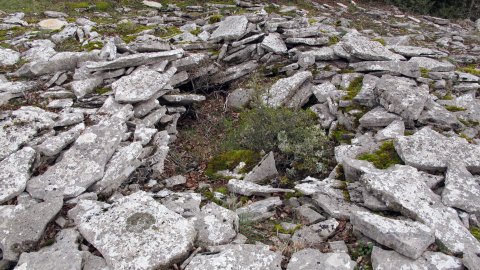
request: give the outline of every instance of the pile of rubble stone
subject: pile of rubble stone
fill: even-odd
[[[374,244],[370,259],[374,269],[480,269],[480,243],[468,229],[480,226],[480,150],[478,133],[480,129],[479,77],[458,68],[480,61],[480,37],[473,22],[454,23],[441,18],[408,16],[396,11],[370,10],[357,6],[352,10],[343,4],[333,5],[310,3],[318,17],[292,6],[277,6],[277,13],[269,13],[264,9],[270,4],[238,1],[236,5],[212,4],[181,8],[144,0],[144,16],[122,6],[117,11],[136,24],[154,27],[176,25],[181,32],[167,39],[154,36],[154,30],[141,31],[129,44],[120,37],[105,36],[96,31],[98,24],[86,16],[67,21],[65,13],[46,11],[42,21],[34,25],[27,23],[23,13],[1,15],[0,29],[8,32],[20,28],[31,29],[21,35],[5,41],[11,48],[0,48],[0,66],[11,71],[0,75],[0,104],[4,106],[33,94],[49,102],[0,111],[0,269],[289,269],[354,269],[361,262],[353,260],[345,242],[331,240],[346,220],[358,237]],[[263,198],[234,210],[206,201],[199,192],[173,191],[187,182],[181,175],[157,179],[164,172],[169,146],[178,138],[177,123],[190,106],[205,100],[206,96],[178,90],[187,85],[202,87],[226,87],[237,80],[257,73],[261,68],[284,75],[261,93],[261,102],[270,107],[309,108],[318,115],[320,126],[330,134],[341,131],[348,140],[335,148],[336,167],[327,179],[306,178],[297,182],[294,189],[280,189],[268,182],[278,176],[273,153],[268,153],[253,170],[228,181],[228,190],[234,194]],[[242,219],[260,222],[270,219],[281,205],[288,205],[302,223],[301,229],[295,223],[281,222],[282,229],[293,233],[279,233],[278,238],[300,247],[287,258],[279,250],[260,242],[247,244],[248,239],[238,231]],[[404,164],[381,170],[357,156],[375,152],[384,142],[393,140],[394,147]],[[226,104],[234,110],[246,106],[255,94],[251,88],[230,89]],[[90,51],[55,51],[56,45],[73,38],[81,45],[100,41],[103,47]],[[355,29],[353,14],[374,20],[390,31],[382,37],[372,29]],[[144,185],[129,185],[130,175],[142,166],[151,169],[153,179]],[[226,16],[218,22],[208,21],[213,14],[227,8],[242,8],[243,13]],[[52,246],[43,244],[53,225],[57,229]],[[361,89],[348,99],[351,84],[361,78]],[[47,39],[38,39],[37,28],[54,30]],[[282,196],[296,191],[303,193],[301,198]],[[314,248],[327,243],[328,253]],[[202,14],[194,19],[189,12]],[[284,15],[296,10],[296,16]]]

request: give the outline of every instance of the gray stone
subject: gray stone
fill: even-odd
[[[132,54],[124,57],[120,57],[112,61],[98,62],[92,62],[86,63],[86,67],[90,72],[106,70],[114,70],[122,68],[132,67],[152,64],[166,60],[173,60],[178,59],[182,57],[184,53],[183,49],[178,49],[174,50],[166,51],[162,52],[142,53]]]
[[[430,57],[435,58],[446,57],[449,55],[445,53],[438,50],[432,50],[434,49],[420,47],[410,46],[395,45],[393,46],[387,46],[387,48],[394,52],[402,55],[406,57]]]
[[[83,269],[81,270],[111,270],[107,265],[106,261],[102,257],[96,256],[88,252],[84,252],[84,262]]]
[[[392,113],[387,112],[384,108],[380,107],[376,107],[368,112],[362,116],[359,120],[360,125],[365,128],[384,127],[388,126],[389,125],[393,122],[400,119],[401,118],[397,115]]]
[[[15,152],[11,154],[6,158],[0,162],[0,204],[14,198],[22,193],[25,189],[27,181],[30,179],[30,170],[35,158],[36,153],[35,150],[29,147],[24,147],[24,148]]]
[[[151,140],[153,136],[157,133],[157,129],[155,128],[149,128],[141,124],[138,124],[135,129],[134,135],[134,139],[135,143],[136,141],[140,142],[143,146],[147,145]]]
[[[353,270],[356,266],[356,262],[352,261],[348,254],[344,253],[322,253],[316,249],[304,249],[294,253],[291,258],[287,266],[287,270],[312,270],[316,269],[329,270]]]
[[[480,213],[480,206],[478,203],[480,200],[480,193],[479,176],[473,176],[465,167],[462,163],[462,159],[457,161],[448,163],[448,167],[445,178],[445,186],[442,192],[442,202],[447,206],[448,206],[463,210],[469,213]],[[451,158],[455,160],[455,157]]]
[[[52,18],[59,18],[68,17],[68,14],[62,12],[54,11],[45,11],[43,12],[45,16]]]
[[[443,106],[437,103],[432,100],[428,100],[425,106],[424,110],[417,121],[425,125],[430,125],[438,127],[444,129],[460,129],[461,125],[454,113],[450,112]]]
[[[366,187],[370,191],[381,198],[391,209],[401,212],[402,214],[426,225],[434,231],[435,237],[453,253],[461,253],[470,250],[477,252],[480,250],[480,244],[463,225],[454,209],[447,207],[442,203],[439,196],[434,193],[426,183],[431,180],[414,168],[409,166],[397,165],[381,172],[371,173],[366,173],[361,177],[361,181]]]
[[[257,201],[237,209],[236,212],[241,219],[247,220],[255,222],[270,218],[275,215],[275,210],[276,206],[280,206],[283,204],[282,200],[278,197],[271,197],[261,200]]]
[[[161,202],[164,206],[173,211],[181,215],[186,218],[191,218],[189,217],[197,216],[200,212],[201,194],[188,192],[182,192],[178,193],[173,193],[162,199]]]
[[[295,215],[302,223],[303,224],[309,225],[315,223],[325,220],[326,218],[316,211],[311,208],[311,207],[307,205],[303,205],[294,209],[295,213]]]
[[[102,202],[86,200],[79,201],[76,207],[69,211],[69,216],[73,218],[82,236],[100,252],[112,269],[139,269],[166,268],[173,264],[185,259],[193,245],[196,234],[192,222],[185,219],[154,200],[146,192],[141,191],[119,199],[110,205]]]
[[[403,75],[408,77],[417,78],[421,76],[419,68],[417,64],[403,61],[367,61],[365,62],[351,63],[350,66],[357,72],[369,72],[382,71],[386,71],[393,75]]]
[[[143,0],[142,3],[147,6],[155,9],[162,9],[162,7],[163,7],[161,3],[154,1]]]
[[[0,48],[0,66],[8,66],[16,64],[20,59],[20,53],[17,52],[11,49],[5,48]]]
[[[172,68],[163,74],[157,72],[149,69],[140,69],[127,76],[121,78],[112,84],[112,88],[115,94],[115,100],[118,102],[123,102],[132,103],[149,100],[152,97],[161,91],[168,92],[168,90],[163,90],[173,75],[176,71],[176,68]]]
[[[267,50],[276,54],[284,54],[287,52],[287,48],[284,42],[279,33],[271,33],[265,37],[261,43],[261,47]]]
[[[41,29],[50,30],[59,30],[61,29],[68,24],[66,21],[58,19],[45,19],[38,22],[38,24]]]
[[[140,159],[140,155],[142,154],[143,148],[140,142],[134,142],[126,146],[119,148],[117,151],[106,165],[104,174],[101,180],[95,183],[90,189],[98,194],[106,195],[110,195],[124,183],[128,178],[142,163]]]
[[[274,270],[280,270],[281,268],[282,255],[278,253],[269,250],[269,246],[264,245],[237,244],[239,245],[226,245],[211,247],[207,249],[208,252],[204,254],[200,253],[194,256],[191,262],[186,266],[185,270],[203,270],[207,269],[212,270],[237,269],[251,269]]]
[[[148,163],[152,165],[152,169],[154,174],[156,175],[160,175],[163,173],[164,169],[164,162],[169,151],[168,143],[169,143],[170,136],[167,131],[163,131],[159,132],[154,136],[153,143],[156,147],[156,150],[154,154],[148,158]]]
[[[464,269],[461,263],[460,259],[437,252],[425,252],[423,256],[416,260],[411,259],[400,254],[394,251],[390,251],[384,250],[378,247],[373,247],[372,255],[372,263],[373,269],[377,270],[400,269],[432,270],[459,270]]]
[[[309,226],[307,227],[311,229],[315,232],[323,239],[327,239],[334,234],[336,230],[340,223],[333,218],[329,219]]]
[[[229,108],[238,109],[240,109],[246,106],[254,96],[255,90],[251,89],[243,88],[237,88],[227,96],[227,100],[226,103]]]
[[[345,35],[342,39],[342,45],[345,50],[350,54],[355,57],[365,60],[374,61],[381,61],[388,60],[386,61],[399,60],[406,60],[402,55],[396,54],[390,51],[385,47],[378,42],[369,40],[368,38],[355,34],[350,33]]]
[[[21,97],[26,93],[31,91],[35,89],[36,84],[32,82],[24,82],[18,81],[10,82],[6,81],[4,82],[0,82],[0,105],[8,104],[9,100],[10,100],[14,98]]]
[[[395,149],[399,155],[406,164],[422,170],[431,171],[445,171],[452,157],[463,162],[467,169],[476,172],[480,172],[480,147],[476,145],[470,144],[464,140],[457,137],[446,137],[428,127],[425,127],[411,136],[399,137],[394,140]]]
[[[279,174],[276,168],[274,156],[273,152],[270,152],[270,153],[263,157],[263,159],[244,177],[244,181],[248,181],[256,183],[261,183],[274,177]]]
[[[35,147],[42,155],[47,156],[54,156],[58,154],[67,146],[73,142],[78,138],[85,128],[85,125],[82,123],[73,127],[67,131],[61,133],[56,136],[47,138],[46,140],[39,145]]]
[[[415,259],[419,258],[423,253],[435,240],[435,238],[432,230],[423,224],[416,222],[404,220],[397,220],[380,216],[366,212],[357,212],[352,215],[350,219],[354,229],[359,231],[364,235],[372,239],[381,244],[393,249],[399,253],[410,258]]]
[[[317,38],[287,38],[284,43],[297,45],[299,44],[302,44],[310,46],[319,46],[326,45],[329,43],[329,39],[325,37],[321,37]]]
[[[258,63],[254,60],[253,60],[238,65],[229,67],[224,70],[217,73],[211,77],[211,83],[214,85],[218,85],[223,84],[242,77],[252,72],[258,67]]]
[[[218,205],[216,203],[210,202],[202,208],[200,214],[195,219],[195,228],[198,233],[197,240],[199,244],[203,246],[216,245],[220,245],[229,243],[236,237],[239,227],[239,216],[234,212]]]
[[[199,103],[206,100],[206,97],[202,95],[194,94],[169,94],[167,95],[163,95],[162,98],[170,103],[172,103],[175,105],[190,105],[195,103]]]
[[[322,47],[315,50],[308,51],[302,52],[298,55],[299,60],[306,57],[311,58],[312,58],[316,61],[326,61],[335,60],[339,59],[332,48],[328,47]]]
[[[61,109],[70,107],[73,105],[73,101],[71,98],[68,98],[64,99],[55,99],[48,103],[47,108],[54,109]]]
[[[19,270],[23,269],[40,270],[48,269],[55,270],[69,269],[76,270],[82,270],[83,254],[78,248],[79,247],[80,235],[75,229],[68,229],[60,231],[56,236],[54,244],[43,248],[36,252],[22,253],[15,269]]]
[[[111,157],[115,151],[123,137],[123,125],[126,119],[118,115],[116,115],[96,125],[88,127],[83,133],[75,142],[73,146],[65,152],[61,160],[48,168],[46,172],[30,180],[27,185],[27,190],[34,198],[43,198],[48,190],[58,190],[62,191],[64,196],[68,198],[77,196],[84,192],[87,188],[102,178],[104,174],[105,165]],[[127,105],[124,107],[128,110],[132,108]]]
[[[88,94],[93,92],[96,88],[102,84],[103,80],[101,77],[99,77],[93,76],[93,77],[82,80],[77,80],[72,82],[70,85],[71,88],[77,98],[81,98]]]
[[[32,250],[43,235],[48,223],[50,223],[61,209],[63,204],[63,200],[61,196],[48,196],[44,202],[38,203],[32,200],[16,205],[4,205],[0,206],[0,246],[2,250],[4,260],[17,261],[20,253]]]
[[[371,75],[367,74],[363,77],[363,81],[362,86],[360,91],[353,99],[353,101],[361,105],[372,107],[376,105],[377,103],[377,96],[375,90],[376,85],[379,79],[378,77]]]
[[[376,88],[379,98],[379,103],[389,111],[401,115],[404,119],[411,120],[417,120],[422,112],[429,97],[428,87],[424,86],[417,87],[415,82],[412,80],[399,77],[394,77],[389,75],[385,75],[376,83]]]
[[[451,64],[450,62],[444,61],[440,61],[426,57],[413,57],[407,62],[417,64],[420,68],[424,68],[428,70],[428,71],[437,72],[445,72],[454,71],[455,69],[455,65]]]
[[[263,94],[262,99],[264,103],[271,107],[278,107],[286,103],[290,98],[294,96],[297,90],[308,80],[312,78],[312,73],[308,71],[302,71],[304,72],[299,72],[292,76],[288,78],[283,79],[279,79],[267,92]]]
[[[347,255],[349,251],[347,246],[343,240],[339,241],[335,241],[329,242],[330,248],[334,253],[347,253]]]
[[[181,175],[176,175],[164,180],[165,184],[166,187],[169,188],[179,185],[181,185],[185,184],[187,180],[186,177],[185,177]]]
[[[294,246],[301,249],[306,248],[317,246],[324,242],[324,238],[320,237],[316,231],[309,227],[302,227],[294,232],[291,238],[291,242],[292,242]]]
[[[394,139],[401,136],[404,136],[405,130],[405,125],[403,121],[401,120],[395,120],[388,125],[388,126],[381,130],[377,132],[375,136],[375,140],[377,141],[381,141]]]
[[[229,190],[234,193],[246,196],[250,196],[254,195],[261,196],[267,196],[272,193],[293,193],[294,191],[290,189],[272,188],[274,187],[263,185],[259,185],[252,182],[242,180],[230,179],[227,186]]]
[[[468,268],[466,269],[477,269],[480,264],[480,257],[476,254],[472,252],[465,252],[467,253],[463,254],[463,258],[462,260],[463,264]],[[480,27],[479,28],[480,30]]]
[[[248,21],[245,16],[228,16],[224,20],[220,22],[218,28],[211,34],[210,39],[212,42],[229,41],[236,40],[243,36],[247,28]]]

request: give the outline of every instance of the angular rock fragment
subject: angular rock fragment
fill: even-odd
[[[278,197],[272,197],[257,201],[237,209],[236,212],[241,219],[255,222],[270,218],[270,217],[274,216],[275,212],[275,207],[283,204],[282,200]]]
[[[435,241],[435,238],[432,230],[426,226],[417,222],[402,220],[397,220],[380,216],[366,212],[356,212],[351,216],[350,220],[355,230],[359,231],[364,235],[372,239],[381,244],[391,248],[403,255],[413,259],[419,258],[428,247],[430,245]]]
[[[445,205],[463,210],[469,213],[480,213],[480,206],[478,202],[480,202],[480,180],[478,176],[473,176],[465,167],[460,159],[460,161],[449,163],[445,178],[445,187],[442,192],[442,201]]]
[[[67,146],[78,138],[85,128],[85,125],[82,123],[73,127],[67,131],[63,132],[56,136],[47,138],[44,142],[37,146],[36,145],[36,149],[42,154],[46,156],[54,156],[58,154]]]
[[[406,60],[402,55],[396,54],[390,51],[385,47],[378,42],[369,40],[368,38],[355,34],[350,34],[345,35],[342,39],[342,45],[345,50],[351,55],[364,60],[375,61],[383,61],[402,60]]]
[[[203,270],[207,269],[212,270],[237,269],[251,269],[274,270],[281,270],[281,265],[282,255],[278,253],[269,250],[268,246],[264,245],[256,245],[243,244],[239,245],[227,245],[212,247],[208,248],[208,253],[203,254],[201,253],[196,255],[184,270]]]
[[[287,270],[308,270],[312,269],[333,270],[353,270],[356,266],[356,262],[353,261],[347,253],[322,253],[316,249],[304,249],[294,253],[290,259],[289,264],[288,262]]]
[[[269,106],[274,107],[278,107],[282,105],[288,101],[304,83],[312,77],[312,73],[308,71],[302,71],[304,72],[299,72],[292,76],[288,78],[283,79],[279,79],[262,97],[263,102]]]
[[[413,57],[407,62],[411,63],[415,63],[416,64],[421,68],[427,69],[428,71],[435,72],[445,72],[454,71],[455,69],[455,65],[451,64],[450,62],[444,61],[440,61],[426,57]]]
[[[210,35],[210,40],[214,42],[218,42],[223,40],[226,41],[230,41],[239,39],[245,32],[247,27],[248,19],[244,16],[230,16],[221,21],[217,29]]]
[[[234,212],[220,206],[212,202],[202,207],[200,214],[195,219],[195,228],[198,233],[197,241],[202,245],[206,246],[213,245],[220,245],[229,243],[236,237],[239,227],[239,216]]]
[[[369,72],[382,71],[386,71],[394,75],[403,75],[408,77],[417,78],[421,76],[419,68],[417,64],[403,61],[368,61],[364,62],[353,63],[349,65],[357,72]]]
[[[270,34],[266,36],[263,40],[261,44],[262,47],[268,51],[278,54],[283,54],[287,52],[287,48],[284,42],[279,33],[270,33]]]
[[[221,71],[212,76],[211,79],[212,84],[217,85],[226,83],[242,77],[252,72],[258,67],[258,63],[254,60],[253,60],[238,65],[229,67],[223,71]]]
[[[359,123],[360,123],[362,127],[368,128],[379,127],[385,127],[389,125],[393,122],[398,120],[401,118],[397,115],[392,113],[387,112],[384,108],[380,107],[378,107],[371,110],[365,114],[359,119]]]
[[[1,204],[21,194],[25,189],[27,182],[30,178],[30,170],[35,158],[36,151],[29,147],[24,147],[24,148],[15,152],[11,154],[6,158],[0,162],[0,204]]]
[[[11,49],[4,48],[0,48],[0,66],[10,66],[16,64],[20,59],[20,53],[17,52]]]
[[[167,268],[185,258],[193,246],[196,233],[192,223],[158,203],[145,192],[141,191],[119,199],[110,205],[102,202],[86,200],[80,201],[76,207],[69,211],[69,216],[73,218],[82,236],[100,252],[112,269],[144,269]]]
[[[273,152],[271,152],[265,156],[249,173],[245,176],[243,180],[252,182],[256,183],[260,183],[262,182],[278,175],[278,172],[276,168],[274,156]]]
[[[247,196],[257,195],[260,196],[266,196],[273,193],[285,193],[294,192],[293,190],[289,189],[274,188],[270,186],[264,186],[256,184],[252,182],[241,180],[231,179],[228,183],[228,187],[229,191],[242,195]]]
[[[395,45],[393,46],[387,46],[387,48],[394,52],[402,55],[406,57],[429,57],[436,58],[445,57],[449,55],[445,53],[438,50],[432,50],[434,49],[420,47],[410,46]]]
[[[390,251],[384,250],[378,247],[373,247],[372,255],[372,261],[373,269],[379,270],[396,269],[407,269],[430,270],[459,270],[464,269],[461,262],[458,258],[437,252],[425,252],[421,257],[416,260],[411,259],[400,254],[394,251]]]
[[[192,94],[170,94],[166,95],[163,95],[162,98],[170,103],[172,103],[176,105],[188,105],[201,102],[206,100],[206,97],[202,95]]]
[[[181,193],[174,193],[170,194],[166,197],[161,200],[161,203],[169,209],[181,215],[186,218],[191,218],[189,217],[197,216],[200,212],[201,194],[189,192],[183,192]]]
[[[403,121],[399,120],[395,120],[382,130],[378,131],[376,135],[375,136],[375,140],[377,141],[381,141],[393,139],[404,135],[405,131],[405,125]]]

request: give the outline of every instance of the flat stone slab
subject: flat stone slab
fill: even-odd
[[[373,247],[372,255],[372,263],[373,269],[377,270],[398,269],[432,270],[459,270],[464,269],[460,259],[455,257],[438,252],[433,252],[427,251],[419,258],[415,260],[404,256],[394,251],[390,251],[384,250],[378,247]]]
[[[362,127],[368,128],[381,127],[385,127],[389,125],[396,120],[398,120],[401,118],[397,115],[392,113],[387,112],[383,107],[377,107],[365,113],[359,120],[359,124],[360,123]]]
[[[379,98],[379,103],[390,112],[396,113],[405,119],[412,120],[417,120],[420,116],[425,106],[425,104],[429,98],[429,92],[428,87],[417,86],[415,81],[409,79],[387,75],[385,75],[376,83],[376,91]]]
[[[200,214],[195,219],[195,227],[198,233],[197,241],[201,245],[205,246],[226,244],[230,242],[236,237],[239,227],[239,218],[237,214],[230,210],[229,210],[212,202],[202,207]]]
[[[442,201],[445,205],[463,210],[469,213],[478,213],[480,210],[480,178],[471,174],[460,161],[449,163],[445,178],[445,186],[442,192]]]
[[[449,55],[445,53],[438,50],[435,50],[428,48],[412,46],[394,45],[392,46],[387,46],[388,49],[394,52],[402,55],[406,57],[434,57],[432,58],[446,57]]]
[[[245,176],[243,180],[252,182],[256,183],[260,183],[264,181],[272,178],[279,174],[278,173],[275,163],[274,154],[275,153],[271,152],[270,153],[263,157],[261,161]]]
[[[39,203],[33,200],[27,199],[27,201],[17,205],[8,205],[0,206],[0,246],[3,252],[3,259],[10,261],[17,261],[20,253],[29,251],[35,248],[36,245],[43,235],[48,223],[51,222],[63,206],[63,200],[61,196],[50,196],[43,202]]]
[[[169,94],[167,95],[163,95],[162,98],[170,103],[173,103],[179,105],[190,105],[192,104],[201,102],[206,100],[206,97],[202,95],[194,94]]]
[[[465,227],[459,218],[457,212],[452,208],[446,207],[441,201],[440,197],[432,191],[427,184],[431,179],[414,168],[409,166],[400,165],[396,165],[384,171],[364,174],[360,179],[367,189],[375,195],[380,198],[393,210],[399,211],[404,215],[422,223],[429,227],[434,231],[436,239],[440,241],[444,246],[454,253],[461,253],[472,250],[476,252],[480,251],[480,243],[470,233]]]
[[[354,229],[359,231],[366,236],[381,244],[391,248],[403,255],[413,259],[419,258],[423,253],[435,240],[433,231],[428,227],[420,223],[411,221],[391,219],[367,212],[355,212],[350,219]]]
[[[272,87],[263,94],[262,99],[265,104],[271,107],[278,107],[284,104],[289,101],[289,99],[293,97],[298,89],[302,86],[303,83],[312,78],[312,73],[309,71],[303,71],[297,73],[290,77],[284,79],[280,79],[272,85]]]
[[[322,253],[316,249],[310,249],[308,248],[295,252],[292,256],[287,266],[287,270],[311,270],[315,269],[330,270],[353,270],[356,266],[356,262],[353,261],[347,253]]]
[[[112,88],[115,94],[115,101],[120,102],[133,103],[148,100],[161,91],[162,91],[176,71],[176,68],[172,68],[163,74],[149,69],[141,69],[132,73],[131,75],[121,77],[121,78],[112,84]],[[170,90],[164,90],[165,93]]]
[[[455,65],[447,61],[439,61],[431,58],[425,57],[413,57],[407,62],[416,64],[421,68],[422,68],[426,69],[431,72],[445,72],[454,71],[455,69]]]
[[[11,49],[4,48],[0,48],[0,66],[8,66],[16,64],[20,59],[20,53],[15,51]]]
[[[268,51],[278,54],[283,54],[287,52],[287,48],[285,43],[281,37],[280,34],[276,33],[271,33],[265,37],[261,43],[261,46]]]
[[[212,270],[237,269],[251,269],[274,270],[281,270],[281,265],[282,255],[278,253],[269,250],[269,246],[264,245],[237,244],[239,245],[227,245],[212,247],[208,248],[208,253],[195,255],[192,260],[184,270],[203,270],[207,269]]]
[[[228,16],[224,20],[220,22],[218,28],[210,35],[210,40],[214,42],[218,42],[223,40],[226,41],[231,41],[236,40],[243,36],[246,30],[248,22],[247,18],[244,16]]]
[[[67,146],[71,143],[75,141],[85,129],[85,123],[81,123],[77,125],[66,131],[61,133],[56,136],[50,137],[48,138],[39,145],[35,147],[42,155],[47,156],[54,156],[58,154]]]
[[[46,20],[42,20],[37,24],[41,27],[40,28],[48,30],[59,30],[61,29],[68,24],[67,22],[62,20],[56,19],[44,19]]]
[[[397,74],[406,76],[408,77],[417,78],[421,76],[419,68],[417,64],[403,61],[367,61],[363,62],[353,63],[349,65],[357,72],[368,72],[383,71],[387,71],[393,75]]]
[[[270,186],[263,185],[259,185],[252,182],[242,180],[230,179],[227,186],[230,191],[240,195],[249,196],[255,195],[262,196],[267,196],[273,193],[293,193],[295,190],[288,189],[274,188]]]
[[[30,178],[30,170],[35,158],[36,153],[35,150],[29,147],[26,147],[14,153],[13,153],[6,158],[0,162],[0,204],[14,198],[19,195],[25,190],[27,182]]]
[[[380,43],[359,35],[357,34],[346,34],[342,39],[342,45],[345,50],[351,55],[364,60],[375,61],[390,60],[406,60],[403,56],[392,52]]]
[[[464,140],[456,137],[447,137],[427,127],[426,127],[410,136],[405,136],[399,137],[394,140],[394,145],[397,152],[401,158],[406,164],[422,170],[431,171],[446,171],[449,161],[453,158],[460,161],[465,165],[467,169],[473,172],[480,172],[480,147],[477,145],[470,144]]]
[[[131,195],[119,199],[111,205],[97,201],[83,200],[78,203],[76,207],[69,211],[69,217],[73,218],[82,236],[98,250],[112,269],[165,269],[170,267],[173,263],[177,263],[186,257],[193,246],[196,234],[192,222],[175,213],[156,201],[142,190]]]
[[[274,216],[275,212],[275,208],[283,204],[282,200],[278,197],[272,197],[257,201],[237,209],[236,208],[236,212],[240,218],[247,220],[254,221],[259,221],[270,218],[270,217]]]

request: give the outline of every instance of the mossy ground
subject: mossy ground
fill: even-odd
[[[213,158],[208,164],[205,173],[208,177],[215,178],[217,177],[216,172],[224,170],[232,170],[242,162],[244,162],[246,165],[242,171],[247,172],[252,169],[261,158],[258,152],[253,151],[249,150],[232,150],[221,154]]]
[[[347,91],[347,95],[343,97],[343,100],[353,100],[353,99],[360,91],[363,85],[363,77],[357,77],[359,78],[355,78],[349,85],[349,86],[346,91]]]
[[[367,154],[363,154],[358,157],[358,159],[368,161],[372,163],[376,168],[381,169],[386,169],[396,164],[403,164],[402,160],[397,153],[395,149],[392,141],[386,141],[381,145],[379,150],[378,150],[373,153]]]

